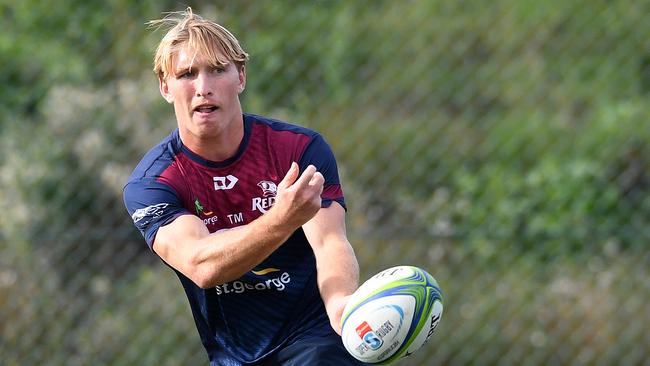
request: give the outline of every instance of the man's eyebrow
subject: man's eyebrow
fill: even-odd
[[[191,72],[193,67],[190,65],[186,66],[177,67],[175,71],[174,70],[174,74],[178,75],[179,74],[187,72]]]

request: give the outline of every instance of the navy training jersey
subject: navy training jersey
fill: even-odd
[[[124,202],[135,224],[151,249],[158,229],[181,215],[190,214],[200,217],[211,232],[247,224],[264,214],[274,203],[277,187],[294,161],[300,165],[301,172],[311,163],[326,177],[321,206],[328,207],[334,200],[345,206],[334,155],[323,137],[309,129],[254,115],[244,114],[244,137],[235,156],[223,162],[208,161],[193,153],[182,144],[177,129],[145,155],[132,174],[124,188]],[[187,295],[198,331],[211,363],[221,365],[240,365],[260,360],[281,346],[294,340],[333,333],[316,282],[315,256],[302,230],[298,229],[292,236],[264,261],[237,280],[203,290],[181,273],[175,270]]]

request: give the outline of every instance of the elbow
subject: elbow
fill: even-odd
[[[233,269],[224,262],[222,256],[205,255],[200,251],[195,251],[186,261],[187,266],[186,270],[183,274],[195,283],[194,284],[202,289],[209,289],[236,279],[245,273],[240,274],[233,271]]]
[[[202,289],[207,289],[212,288],[219,284],[218,279],[218,273],[214,266],[199,259],[195,257],[190,260],[189,267],[185,275],[197,286]]]
[[[223,284],[230,281],[233,281],[237,277],[229,277],[224,271],[214,267],[214,265],[209,266],[205,266],[195,267],[193,272],[191,276],[188,276],[199,288],[204,289],[210,289]]]
[[[216,283],[209,278],[209,277],[202,275],[198,275],[194,274],[190,279],[200,288],[203,289],[207,289],[212,288],[216,286]]]
[[[208,289],[213,288],[219,284],[220,284],[216,275],[205,270],[200,267],[195,267],[191,273],[188,277],[197,286],[202,289]]]

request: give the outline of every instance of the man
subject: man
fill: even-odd
[[[152,24],[170,27],[157,48],[154,64],[163,98],[173,106],[178,128],[145,155],[125,185],[124,200],[129,213],[151,249],[176,272],[186,292],[202,342],[212,365],[359,365],[343,348],[340,336],[342,312],[349,296],[358,287],[358,264],[345,232],[345,203],[333,154],[325,140],[316,132],[280,121],[243,113],[239,98],[246,84],[245,66],[248,56],[234,36],[222,26],[203,19],[188,8],[185,12],[174,13]]]

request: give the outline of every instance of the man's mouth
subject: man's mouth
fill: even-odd
[[[218,109],[218,107],[213,105],[200,105],[202,106],[197,106],[194,110],[195,112],[204,113],[210,113]]]

